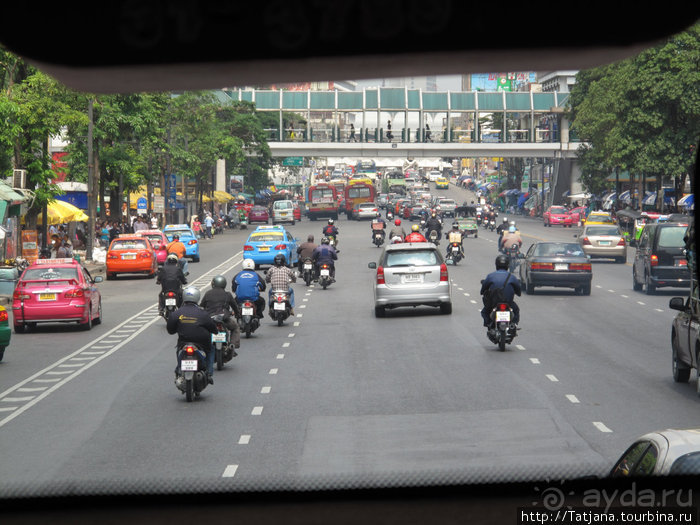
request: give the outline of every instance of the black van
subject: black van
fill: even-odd
[[[654,223],[645,225],[639,240],[633,265],[633,289],[639,291],[644,288],[647,294],[651,295],[660,287],[690,287],[690,276],[685,251],[685,237],[688,226],[688,222],[666,222],[664,223]]]

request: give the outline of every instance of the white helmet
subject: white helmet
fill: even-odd
[[[248,258],[243,260],[242,267],[245,270],[254,270],[255,268],[255,264],[253,260]]]

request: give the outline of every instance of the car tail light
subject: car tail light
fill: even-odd
[[[572,263],[568,265],[571,270],[580,270],[591,271],[592,267],[590,263]]]
[[[108,252],[107,258],[112,259],[118,259],[118,255],[113,252]]]
[[[244,251],[252,251],[255,249],[252,246],[248,245],[244,245]]]
[[[151,253],[147,252],[141,252],[139,255],[139,257],[144,258],[151,258]]]
[[[188,245],[193,245],[197,244],[197,240],[195,239],[191,239],[188,243]]]
[[[617,246],[625,246],[626,242],[625,244],[625,240],[624,238],[620,238],[619,242],[618,242]]]
[[[385,279],[384,270],[382,266],[378,266],[376,280],[377,278],[376,284],[385,284]]]
[[[171,291],[167,293],[167,297],[170,298],[171,298],[175,297],[175,293]]]
[[[30,294],[23,292],[19,290],[15,290],[13,294],[13,299],[16,300],[25,300],[31,298]]]
[[[653,266],[658,266],[658,256],[656,255],[651,255],[650,261],[650,265]]]
[[[6,310],[2,310],[1,312],[0,310],[0,322],[7,322],[9,318],[8,314]]]
[[[530,262],[530,269],[533,270],[552,270],[554,269],[554,265],[555,264],[551,263],[532,262],[531,264]]]
[[[285,250],[287,249],[287,245],[285,244],[280,244],[275,246],[275,250]]]
[[[440,267],[440,282],[444,282],[448,281],[448,274],[447,265],[443,262]]]
[[[80,288],[74,288],[69,290],[68,290],[64,293],[64,297],[69,298],[85,297],[84,296],[84,290]]]
[[[591,244],[590,240],[586,237],[585,236],[582,240],[582,244],[585,245],[591,245]]]
[[[191,345],[187,345],[183,347],[185,348],[184,349],[187,354],[190,355],[194,354],[195,350],[195,347]]]

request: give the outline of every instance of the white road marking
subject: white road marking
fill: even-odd
[[[284,359],[285,354],[277,354],[276,359]]]
[[[530,358],[531,363],[534,364],[540,364],[540,363],[539,359],[535,358]]]
[[[303,301],[306,302],[310,299],[307,298],[303,298]]]
[[[113,346],[109,345],[111,346],[92,346],[91,348],[99,350],[105,350],[113,348]],[[93,353],[98,354],[102,354],[105,352],[81,352],[84,354],[88,354]]]
[[[473,300],[471,300],[469,301],[473,304],[476,304],[477,301]]]
[[[251,437],[250,435],[247,435],[243,434],[245,435],[241,435],[239,439],[238,444],[249,444]]]
[[[50,387],[46,386],[44,387],[39,387],[29,388],[25,387],[17,389],[18,392],[40,392],[45,390]]]
[[[251,412],[251,415],[261,415],[263,410],[263,407],[261,406],[257,406],[253,408]]]
[[[24,397],[7,397],[0,399],[1,402],[20,402],[29,401],[35,398],[35,396],[28,396]]]
[[[73,373],[73,371],[69,370],[65,370],[67,371],[50,371],[46,372],[46,374],[51,375],[64,375]]]
[[[291,343],[287,342],[286,342],[282,344],[282,347],[285,348],[289,347]]]
[[[70,368],[83,367],[84,365],[84,363],[65,363],[57,366],[60,368]]]
[[[223,477],[230,478],[234,477],[238,468],[238,465],[227,465],[222,476]]]
[[[295,333],[289,333],[288,336],[288,338],[293,338],[295,335]]]
[[[552,374],[547,374],[546,376],[550,381],[554,382],[558,382],[559,380]]]
[[[85,351],[80,354],[81,355],[101,355],[105,353],[106,352],[100,351]],[[97,347],[90,347],[93,348],[99,348]],[[108,348],[112,348],[110,347],[105,347]]]
[[[607,433],[609,433],[614,432],[601,422],[593,422],[593,425],[597,428],[602,432]]]
[[[271,391],[271,386],[263,386],[261,390],[261,394],[269,394]]]
[[[307,305],[300,305],[297,307],[302,308],[306,308]]]
[[[640,305],[644,305],[647,304],[641,301],[637,301],[638,304]]]
[[[459,287],[458,289],[459,291],[463,291],[463,288]]]
[[[595,285],[597,289],[598,287],[599,289],[603,287],[599,285]]]
[[[35,379],[31,382],[42,383],[54,383],[62,380],[60,379],[62,378],[43,379],[40,379],[39,378]]]
[[[12,406],[14,407],[0,407],[0,412],[5,412],[17,410],[20,407],[16,406]]]
[[[566,397],[570,402],[576,404],[580,403],[580,402],[576,396],[571,394],[567,394]]]
[[[655,308],[655,311],[659,312],[663,312],[663,310],[661,309]]]
[[[93,360],[96,358],[94,357],[74,357],[69,360],[74,361],[88,361]]]
[[[624,298],[628,298],[628,296],[623,294],[621,294],[621,297]]]
[[[295,321],[293,324],[293,326],[297,327],[301,324],[300,323],[299,321]]]
[[[524,351],[525,349],[525,347],[523,345],[517,344],[516,347],[518,350]]]
[[[299,318],[303,317],[303,314],[297,314],[297,318]]]
[[[615,291],[610,289],[606,290],[611,293],[615,293]]]
[[[270,369],[269,374],[270,375],[276,375],[278,373],[278,369],[276,368],[272,368],[274,369]]]

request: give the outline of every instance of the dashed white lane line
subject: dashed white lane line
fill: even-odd
[[[257,406],[253,408],[251,412],[251,415],[261,415],[263,410],[263,407],[261,406]]]
[[[623,298],[630,298],[626,295],[623,294],[619,295]]]
[[[540,364],[540,363],[539,359],[535,358],[530,358],[531,363],[534,364]]]
[[[221,477],[230,478],[234,477],[238,468],[238,465],[227,465]]]
[[[299,315],[298,313],[296,317],[298,318],[302,318],[303,316],[304,315],[300,313]]]
[[[610,289],[606,290],[611,293],[615,293],[615,291]]]
[[[644,305],[647,304],[641,301],[637,301],[638,304],[640,305]]]
[[[288,342],[286,342],[281,345],[283,346],[281,347],[286,348],[290,346],[290,343]]]
[[[525,349],[525,347],[523,345],[517,344],[516,347],[518,350],[524,351]]]
[[[655,308],[655,311],[659,312],[663,312],[663,310],[658,308]]]
[[[280,360],[283,359],[284,359],[285,355],[286,354],[277,354],[276,359]]]
[[[302,308],[306,308],[307,305],[300,305],[297,307]]]
[[[559,382],[559,380],[552,374],[547,374],[546,376],[550,381],[555,382]]]
[[[572,394],[567,394],[565,397],[572,403],[576,404],[580,403],[580,402],[576,396]]]
[[[269,370],[269,375],[276,375],[278,373],[278,369],[277,368],[273,368]]]
[[[599,289],[603,287],[599,285],[595,285],[595,287]]]
[[[289,333],[288,336],[288,338],[293,338],[295,335],[295,333]]]
[[[261,390],[261,394],[269,394],[271,391],[271,386],[263,386]]]
[[[602,432],[606,433],[610,433],[613,432],[613,431],[601,422],[593,422],[593,424],[596,428]]]
[[[299,321],[295,321],[293,324],[294,327],[296,327],[300,326],[300,322]]]
[[[250,443],[251,435],[248,435],[242,434],[239,439],[238,444],[248,444]]]
[[[470,299],[470,303],[475,304],[476,304],[477,301],[476,301],[472,299],[471,301]]]

